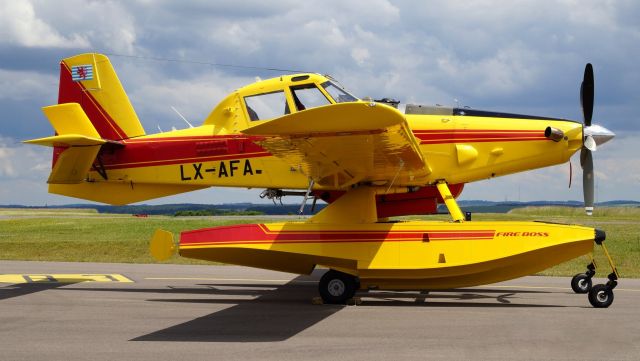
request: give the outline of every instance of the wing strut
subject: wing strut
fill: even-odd
[[[309,185],[307,191],[305,192],[303,200],[299,210],[299,215],[303,215],[305,206],[308,199],[310,195],[315,182],[314,181],[314,180],[310,178],[309,181]],[[314,200],[314,207],[315,205],[315,198]]]
[[[446,181],[440,179],[436,184],[438,190],[454,222],[462,223],[465,219],[464,215],[460,209],[455,199],[450,191]]]

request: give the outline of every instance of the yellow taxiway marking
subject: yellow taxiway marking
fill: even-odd
[[[68,283],[91,282],[111,282],[130,283],[135,282],[130,279],[120,274],[0,274],[0,283],[9,283],[13,284],[28,283]]]
[[[217,278],[195,277],[149,277],[145,280],[184,280],[207,281],[223,281],[246,282],[258,282],[281,283],[289,282],[302,283],[316,283],[319,281],[303,280],[279,279],[259,279],[237,278]],[[474,288],[480,291],[491,288],[529,289],[541,289],[570,290],[570,287],[544,286],[534,286],[512,285],[489,285],[482,288]],[[621,291],[640,292],[640,289],[634,289],[616,288],[615,291]],[[440,290],[433,290],[433,292],[437,292]]]

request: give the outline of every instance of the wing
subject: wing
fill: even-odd
[[[431,172],[419,147],[419,143],[412,133],[403,114],[394,108],[376,103],[360,102],[352,102],[329,105],[298,112],[243,130],[243,134],[259,136],[256,142],[275,156],[282,158],[294,167],[313,179],[317,184],[338,189],[342,189],[359,182],[370,182],[377,185],[400,185],[423,184],[422,180]]]

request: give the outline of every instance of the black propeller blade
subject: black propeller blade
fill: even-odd
[[[587,215],[592,215],[594,202],[594,174],[592,153],[591,149],[595,150],[595,143],[592,137],[584,135],[583,143],[584,141],[580,156],[581,165],[583,170],[583,186],[584,206]],[[588,63],[585,68],[583,80],[580,91],[580,98],[583,114],[585,128],[591,126],[594,102],[594,74],[592,64]]]
[[[594,99],[594,76],[592,64],[588,63],[585,68],[583,80],[582,85],[581,83],[580,97],[584,120],[585,126],[591,126],[592,117],[593,113]]]

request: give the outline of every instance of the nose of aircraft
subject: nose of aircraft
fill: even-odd
[[[599,146],[605,143],[615,137],[615,134],[611,131],[604,127],[599,125],[592,125],[584,127],[584,131],[585,143],[587,138],[592,137],[598,147]]]

